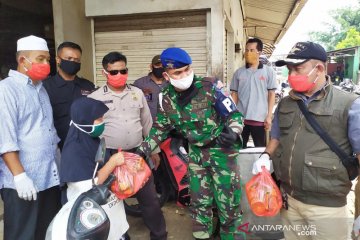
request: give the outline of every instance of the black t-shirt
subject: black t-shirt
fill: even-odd
[[[95,88],[94,84],[88,80],[81,78],[77,77],[77,75],[73,81],[65,81],[57,72],[57,74],[44,80],[43,84],[48,93],[53,110],[54,123],[57,133],[61,140],[59,144],[60,149],[62,149],[65,139],[69,129],[70,117],[70,106],[74,100],[80,97],[86,96],[96,89]]]

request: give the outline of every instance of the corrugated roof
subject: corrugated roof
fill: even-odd
[[[269,56],[270,56],[274,49],[274,45],[279,42],[300,12],[307,0],[240,0],[243,9],[244,23],[244,29],[247,37],[259,37],[264,43],[264,53]]]

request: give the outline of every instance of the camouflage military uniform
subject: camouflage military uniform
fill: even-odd
[[[139,150],[143,151],[147,155],[160,143],[166,138],[169,131],[174,128],[189,140],[189,152],[190,162],[189,166],[190,176],[191,205],[190,209],[192,214],[193,222],[193,235],[197,238],[209,238],[213,232],[212,215],[212,209],[214,201],[218,210],[221,224],[221,239],[244,239],[243,233],[237,230],[242,220],[240,204],[241,194],[240,177],[240,173],[236,158],[241,147],[241,142],[236,143],[230,148],[225,149],[220,147],[215,140],[221,133],[225,124],[231,127],[233,131],[240,135],[242,131],[243,122],[242,124],[243,117],[240,112],[233,112],[227,120],[222,120],[214,108],[215,100],[213,82],[208,78],[204,79],[194,76],[194,84],[198,91],[196,95],[190,100],[192,101],[181,108],[177,101],[178,94],[173,87],[170,85],[162,91],[163,97],[158,111],[157,120],[150,131],[149,135],[142,144]]]

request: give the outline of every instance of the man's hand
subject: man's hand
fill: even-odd
[[[355,237],[359,236],[360,232],[360,215],[359,218],[358,216],[354,222],[353,227],[353,229]]]
[[[153,161],[150,159],[149,158],[142,150],[139,149],[141,148],[137,148],[135,152],[135,154],[136,154],[142,157],[148,165],[151,170],[154,169],[155,166],[154,165]]]
[[[272,120],[272,114],[269,115],[268,114],[264,121],[264,127],[266,131],[270,131],[271,130]]]
[[[273,171],[272,164],[272,160],[271,162],[270,157],[267,153],[263,153],[253,164],[252,174],[255,175],[262,171],[262,167],[264,166],[269,172],[272,172]]]
[[[159,154],[157,153],[151,155],[151,159],[154,164],[154,168],[156,171],[158,167],[159,167],[161,159],[160,158]]]
[[[234,144],[240,139],[239,135],[233,131],[230,127],[226,126],[225,126],[223,130],[219,136],[217,137],[216,141],[221,147],[225,148],[229,148]]]
[[[30,201],[33,200],[35,201],[37,198],[37,191],[36,187],[33,182],[27,175],[25,172],[24,172],[14,176],[14,182],[16,189],[18,193],[19,198]]]
[[[145,160],[147,159],[147,157],[143,151],[141,151],[138,147],[134,153],[140,156]]]

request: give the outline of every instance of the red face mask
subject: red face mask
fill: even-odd
[[[50,65],[45,63],[33,63],[29,60],[26,57],[25,59],[32,65],[31,69],[27,69],[24,65],[24,70],[25,68],[26,72],[30,79],[37,81],[44,80],[50,73]]]
[[[128,74],[123,74],[119,73],[116,75],[111,75],[107,72],[104,70],[105,73],[107,77],[107,83],[111,86],[115,88],[119,88],[125,86],[126,82],[128,78]]]
[[[289,75],[288,77],[288,81],[292,89],[297,92],[307,92],[311,90],[315,85],[316,81],[317,81],[318,77],[312,82],[309,82],[309,75],[311,75],[311,74],[317,66],[317,65],[306,75]]]

